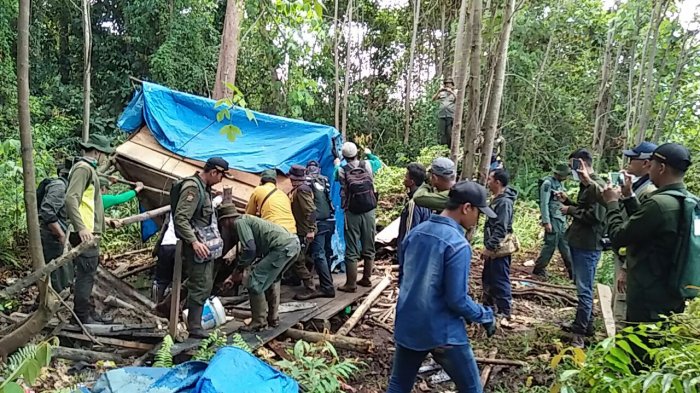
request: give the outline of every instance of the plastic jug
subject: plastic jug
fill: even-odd
[[[207,330],[212,329],[221,325],[226,322],[226,315],[225,310],[218,297],[212,297],[206,301],[203,307],[201,322],[203,328]]]

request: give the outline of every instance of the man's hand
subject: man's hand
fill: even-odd
[[[334,160],[334,166],[339,166],[341,162],[340,158],[337,158],[337,156]]]
[[[602,196],[603,200],[607,203],[619,201],[619,200],[621,196],[620,188],[618,187],[614,187],[610,185],[607,185],[604,190],[603,189]]]
[[[82,242],[87,242],[91,241],[94,237],[92,233],[88,230],[86,229],[82,229],[84,230],[80,230],[78,234],[81,241]]]
[[[192,247],[195,253],[200,259],[204,259],[208,257],[210,252],[208,247],[204,244],[202,242],[196,241],[192,243]]]
[[[578,174],[582,184],[587,185],[591,184],[592,180],[589,172],[587,167],[586,166],[583,162],[583,160],[579,160],[580,164],[578,170],[577,168],[577,172]]]
[[[568,196],[565,191],[554,191],[554,194],[558,201],[559,200],[561,202],[566,202],[564,201],[568,200]]]
[[[626,293],[626,288],[627,274],[625,269],[620,269],[616,283],[618,292],[623,294]]]
[[[622,186],[621,189],[621,194],[626,198],[627,198],[631,197],[632,193],[633,193],[632,188],[633,181],[632,183],[633,176],[625,171],[621,171],[619,175],[623,176],[624,181]]]
[[[565,215],[568,215],[569,210],[570,206],[561,206],[560,209],[561,213]]]
[[[495,334],[496,330],[496,321],[494,317],[490,322],[486,323],[483,323],[482,326],[484,329],[488,338],[492,337]]]
[[[310,244],[314,240],[315,236],[315,232],[311,232],[307,233],[305,238],[306,244]]]
[[[114,185],[115,184],[118,182],[118,178],[115,176],[108,176],[107,180],[108,179],[110,183],[110,184]]]
[[[553,230],[552,225],[551,223],[544,223],[543,226],[545,230],[546,233],[552,233]]]
[[[141,182],[136,182],[135,188],[134,189],[136,193],[138,193],[143,190],[144,186],[145,185]]]
[[[484,250],[482,252],[482,256],[487,259],[491,259],[493,257],[494,253],[494,251],[487,249],[489,248],[484,248]]]

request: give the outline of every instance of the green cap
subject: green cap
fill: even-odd
[[[79,142],[80,146],[87,150],[88,149],[94,149],[104,153],[109,154],[114,153],[115,149],[111,147],[111,141],[106,136],[94,134],[89,136],[88,142]]]
[[[569,176],[571,174],[571,170],[569,166],[566,164],[557,164],[553,170],[553,174],[554,173],[560,176],[565,177]]]
[[[277,177],[277,173],[275,169],[267,169],[261,173],[261,179],[263,180],[267,180],[276,181]]]
[[[217,210],[219,220],[226,218],[236,218],[240,216],[235,205],[230,203],[225,203],[227,204],[222,204]]]

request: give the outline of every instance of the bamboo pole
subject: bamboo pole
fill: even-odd
[[[129,224],[141,222],[156,217],[169,213],[171,209],[171,205],[167,205],[162,207],[135,215],[120,219],[107,219],[105,220],[111,228],[116,229]]]
[[[369,294],[353,314],[337,332],[336,335],[344,336],[348,334],[357,324],[363,316],[369,309],[374,302],[379,296],[383,290],[387,288],[391,282],[391,277],[385,276],[380,282]]]

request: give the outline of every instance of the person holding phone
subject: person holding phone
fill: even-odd
[[[606,185],[604,181],[593,171],[593,160],[592,155],[587,149],[578,149],[569,156],[572,173],[580,182],[579,194],[576,202],[572,201],[563,193],[558,194],[564,205],[560,208],[563,214],[571,217],[572,221],[566,232],[566,237],[571,250],[574,279],[577,288],[578,304],[575,318],[572,324],[563,324],[562,329],[573,334],[572,345],[579,348],[584,346],[584,335],[593,335],[592,313],[593,309],[593,288],[597,264],[602,254],[603,246],[601,240],[604,234],[604,227],[606,208],[601,202],[600,194]]]

